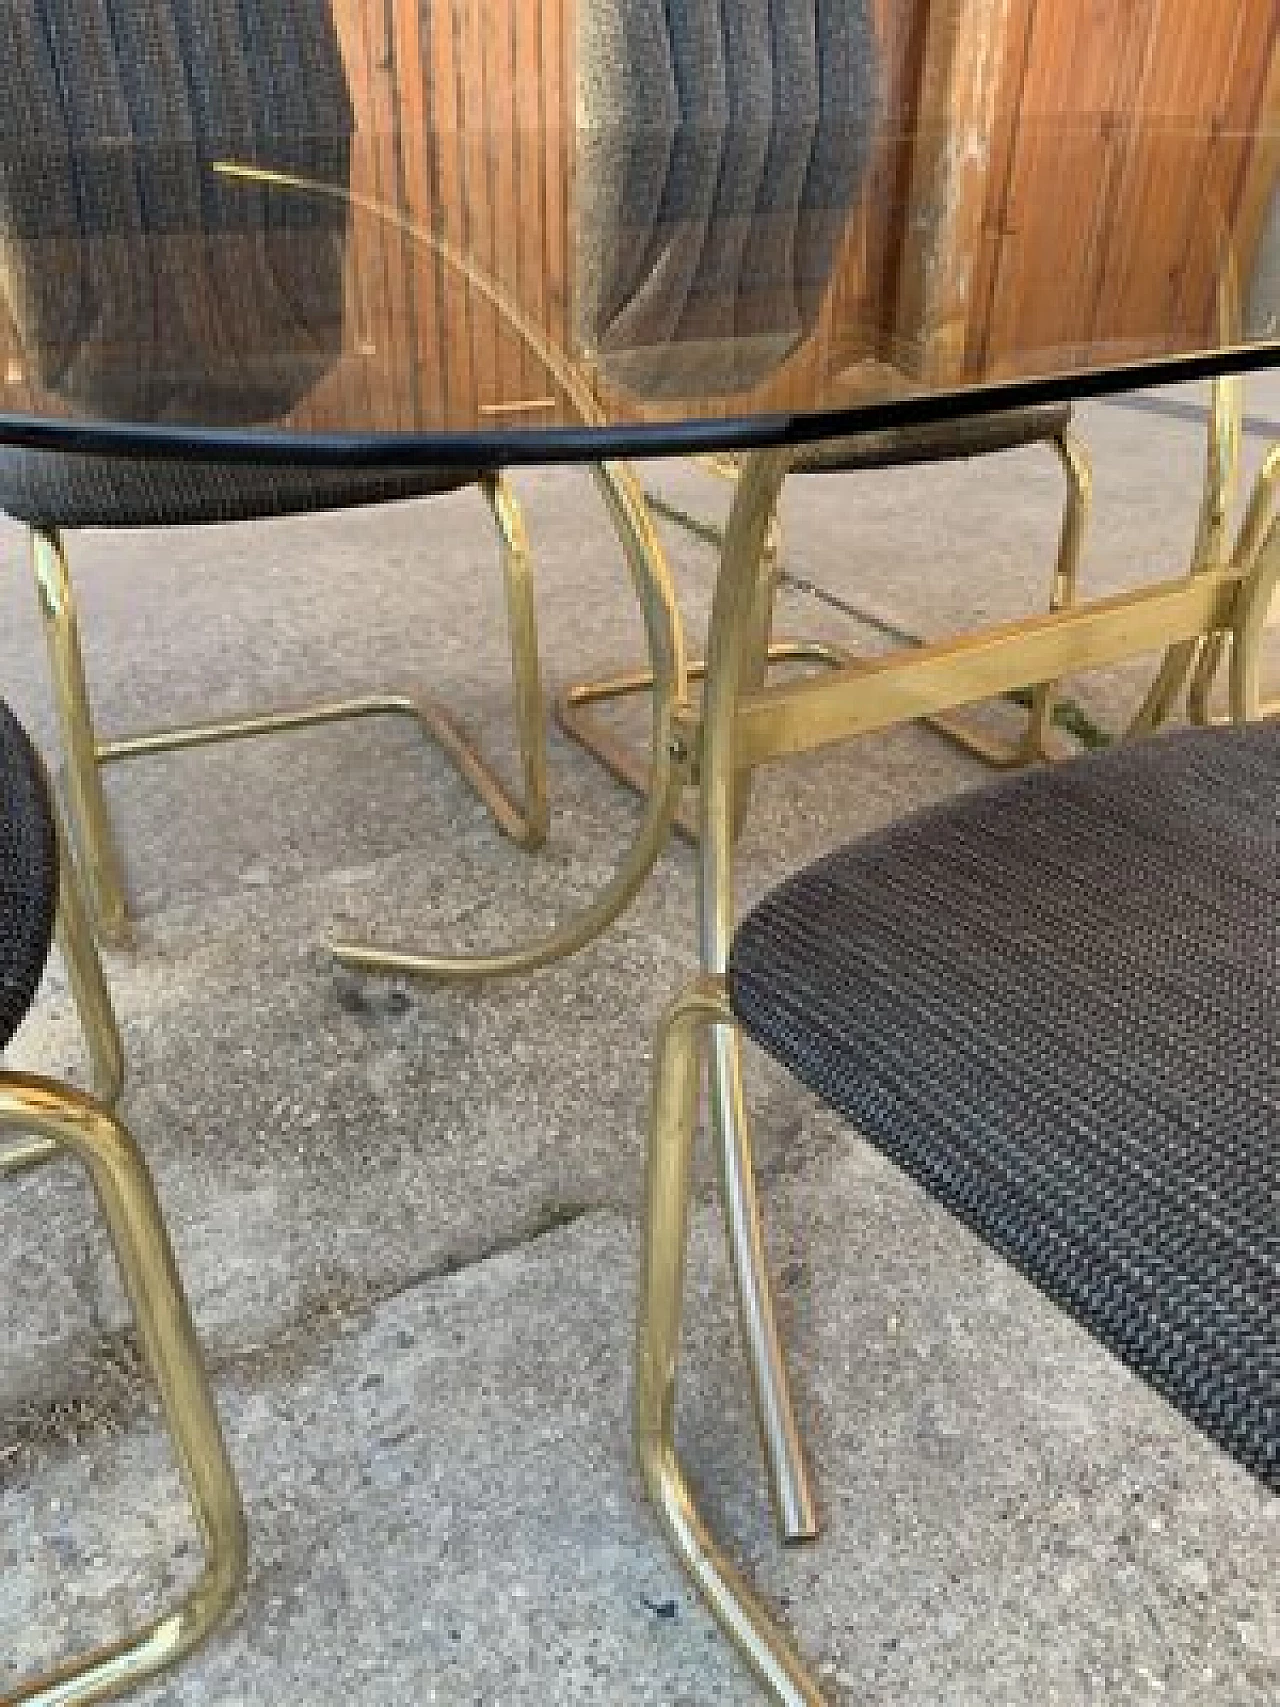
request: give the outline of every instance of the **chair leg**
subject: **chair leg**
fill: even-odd
[[[126,1129],[99,1103],[42,1079],[14,1076],[0,1079],[0,1136],[31,1133],[77,1155],[89,1174],[107,1226],[148,1365],[158,1385],[164,1414],[205,1547],[205,1566],[198,1580],[177,1604],[129,1636],[87,1654],[0,1697],[0,1707],[74,1707],[120,1693],[176,1662],[201,1642],[229,1610],[246,1580],[247,1531],[235,1477],[227,1454],[190,1314],[150,1175],[141,1154]]]
[[[1052,733],[1058,697],[1058,682],[1039,683],[1030,689],[1027,722],[1021,737],[1012,743],[1001,741],[979,730],[960,715],[936,714],[926,719],[928,725],[995,768],[1015,768],[1038,762],[1048,762],[1058,755]],[[1071,608],[1076,600],[1079,566],[1092,500],[1092,473],[1087,451],[1080,440],[1069,429],[1051,442],[1066,477],[1066,495],[1048,607],[1052,612]]]
[[[772,515],[789,465],[787,452],[755,453],[745,460],[727,527],[711,617],[703,707],[699,775],[699,927],[702,970],[713,978],[726,972],[734,921],[733,861],[737,707],[758,660],[761,566]],[[817,1535],[817,1515],[787,1374],[785,1354],[776,1319],[759,1205],[736,1031],[719,1030],[713,1040],[708,1074],[711,1121],[743,1342],[751,1376],[774,1510],[784,1538],[792,1543]]]
[[[634,1428],[637,1454],[646,1490],[677,1557],[726,1634],[779,1707],[822,1707],[824,1699],[791,1641],[760,1604],[717,1544],[696,1506],[678,1460],[675,1441],[677,1367],[680,1347],[692,1153],[703,1037],[709,1029],[734,1026],[722,981],[704,977],[689,987],[667,1012],[661,1027],[656,1051],[647,1164],[637,1336]]]
[[[1239,376],[1219,376],[1212,384],[1208,419],[1204,486],[1189,574],[1218,566],[1225,559],[1227,532],[1234,493],[1239,475],[1243,417],[1243,385]],[[1188,694],[1188,708],[1194,721],[1198,707],[1202,710],[1212,678],[1221,660],[1221,646],[1211,636],[1175,642],[1166,651],[1156,675],[1128,729],[1129,737],[1151,733],[1166,721],[1183,693]],[[1258,487],[1267,482],[1266,468]]]
[[[1276,490],[1280,487],[1280,444],[1270,448],[1262,464],[1235,542],[1232,561],[1247,573],[1254,568],[1271,520]],[[1226,635],[1220,631],[1203,639],[1188,694],[1188,714],[1192,722],[1204,725],[1214,720],[1210,708],[1210,697],[1226,649]],[[1260,709],[1263,716],[1280,715],[1280,699],[1261,701]]]
[[[1268,613],[1280,583],[1280,516],[1272,522],[1241,588],[1233,626],[1229,677],[1230,713],[1233,722],[1253,721],[1265,714],[1261,694],[1261,640]]]
[[[121,865],[106,803],[98,761],[99,755],[81,649],[74,596],[64,542],[56,530],[32,529],[30,535],[32,563],[51,668],[51,674],[65,767],[66,793],[72,836],[80,860],[98,932],[104,941],[119,946],[126,944],[130,934]]]
[[[284,733],[355,718],[389,715],[412,717],[478,795],[503,835],[532,850],[544,843],[549,825],[545,737],[530,554],[519,504],[504,477],[494,474],[481,483],[501,541],[524,795],[516,800],[461,723],[444,706],[423,693],[376,693],[289,709],[163,728],[100,741],[94,733],[64,541],[55,531],[32,530],[33,554],[51,660],[66,763],[71,830],[84,864],[97,927],[102,940],[118,945],[128,941],[129,927],[121,870],[102,787],[101,767],[108,763],[264,735]]]

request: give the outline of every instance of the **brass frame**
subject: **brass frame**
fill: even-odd
[[[650,766],[642,822],[613,877],[588,905],[545,936],[500,952],[467,956],[340,942],[332,950],[339,963],[354,970],[428,977],[436,980],[469,981],[531,972],[573,953],[607,929],[632,901],[668,842],[682,793],[691,776],[692,753],[680,729],[688,713],[688,676],[681,620],[669,571],[634,473],[625,463],[594,464],[594,476],[623,547],[644,623],[657,691],[653,693]]]
[[[650,671],[634,669],[568,686],[555,700],[555,715],[563,731],[598,760],[619,783],[642,795],[648,788],[648,773],[641,759],[589,709],[647,691],[652,684]],[[1092,500],[1092,474],[1087,452],[1075,433],[1067,430],[1048,441],[1059,458],[1066,480],[1066,495],[1050,592],[1049,611],[1068,609],[1075,603],[1080,559]],[[1033,685],[1026,727],[1018,741],[1006,742],[942,710],[924,718],[938,732],[996,768],[1009,768],[1055,757],[1051,734],[1057,691],[1055,680]],[[781,526],[776,504],[764,539],[756,671],[782,664],[811,663],[827,668],[855,668],[859,660],[846,649],[819,641],[797,640],[771,642],[773,609],[781,572]],[[737,483],[742,469],[738,460],[710,456],[701,460],[710,472]],[[688,840],[696,841],[699,832],[696,811],[682,804],[675,826]],[[704,660],[690,660],[689,680],[701,680],[707,671]],[[738,809],[738,829],[745,814],[749,783],[743,781]]]
[[[675,1439],[677,1370],[681,1338],[684,1272],[688,1233],[691,1168],[703,1040],[737,1035],[723,980],[705,976],[690,984],[667,1010],[658,1033],[652,1091],[636,1345],[634,1432],[636,1451],[645,1488],[674,1551],[724,1631],[774,1700],[788,1707],[824,1707],[825,1699],[788,1637],[766,1611],[728,1559],[698,1509],[680,1466]]]
[[[0,1693],[0,1707],[74,1707],[118,1694],[176,1662],[205,1638],[237,1599],[247,1575],[247,1531],[237,1483],[226,1449],[194,1328],[151,1177],[137,1144],[112,1109],[122,1087],[123,1059],[117,1025],[74,868],[61,848],[58,937],[92,1060],[97,1098],[33,1075],[0,1073],[0,1141],[0,1178],[16,1175],[70,1152],[87,1170],[108,1230],[148,1364],[159,1389],[165,1418],[205,1547],[205,1570],[177,1604],[132,1634]]]
[[[1200,565],[1176,580],[778,686],[761,685],[758,611],[764,538],[788,467],[789,452],[753,454],[743,471],[726,534],[711,620],[705,688],[700,715],[690,713],[685,740],[696,755],[700,782],[700,916],[702,976],[670,1009],[660,1032],[653,1094],[637,1360],[637,1441],[645,1483],[673,1546],[721,1624],[775,1700],[789,1707],[818,1707],[824,1698],[792,1645],[731,1568],[694,1506],[673,1448],[675,1372],[680,1336],[681,1284],[701,1031],[707,1030],[711,1127],[743,1339],[775,1508],[784,1540],[803,1540],[817,1533],[817,1519],[773,1310],[741,1072],[740,1042],[723,984],[733,931],[733,849],[740,779],[756,765],[951,707],[974,703],[1027,681],[1132,657],[1154,647],[1230,640],[1230,704],[1235,722],[1261,716],[1260,642],[1267,613],[1280,581],[1280,518],[1270,518],[1271,493],[1280,461],[1269,457],[1230,556],[1215,566]]]
[[[81,648],[73,589],[64,541],[57,529],[30,529],[32,563],[48,650],[63,751],[69,826],[81,860],[98,933],[104,941],[122,946],[129,941],[130,931],[121,861],[112,830],[101,777],[102,765],[151,754],[306,728],[346,719],[380,715],[411,716],[477,793],[502,833],[521,846],[534,850],[545,842],[549,821],[545,736],[530,553],[520,507],[503,476],[489,474],[480,483],[500,536],[521,756],[523,800],[518,802],[457,720],[440,704],[424,694],[373,694],[100,740],[95,732]]]

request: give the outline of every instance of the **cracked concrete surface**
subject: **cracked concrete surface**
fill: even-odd
[[[673,845],[636,907],[604,941],[542,977],[470,991],[347,977],[325,952],[335,931],[475,945],[540,927],[603,880],[637,811],[582,755],[552,736],[552,844],[532,858],[502,842],[467,791],[409,727],[387,720],[115,767],[108,784],[140,926],[135,950],[108,960],[130,1066],[125,1112],[155,1168],[248,1503],[255,1558],[239,1619],[143,1699],[157,1702],[750,1703],[757,1695],[669,1561],[629,1465],[629,1374],[645,1106],[656,1015],[694,965],[693,858]],[[681,1439],[707,1507],[816,1659],[834,1703],[1156,1702],[1261,1707],[1280,1692],[1280,1517],[1254,1484],[769,1064],[753,1055],[749,1079],[775,1275],[827,1527],[815,1548],[782,1552],[769,1525],[706,1155],[700,1152]],[[74,540],[90,681],[103,730],[422,678],[515,770],[499,579],[483,506],[467,493],[422,506],[258,526]],[[72,1166],[6,1183],[0,1211],[0,1687],[78,1643],[112,1634],[194,1570],[195,1545],[100,1230]],[[927,634],[1032,608],[1045,597],[1060,491],[1054,460],[1033,450],[977,465],[797,481],[786,492],[787,562],[798,584],[784,590],[779,628],[877,646],[832,600]],[[911,728],[761,775],[741,856],[742,903],[832,843],[982,777],[975,762]],[[1081,412],[1099,489],[1083,574],[1091,591],[1179,568],[1194,534],[1201,432],[1188,415],[1106,404]],[[519,474],[535,555],[548,689],[636,655],[642,639],[618,556],[585,471]],[[0,687],[52,753],[52,722],[19,530],[5,526],[0,604]],[[8,1060],[40,1071],[83,1075],[82,1048],[58,962]],[[649,466],[646,483],[709,524],[724,519],[726,488],[686,464]],[[692,626],[705,619],[715,562],[705,542],[662,524]],[[1091,720],[1118,729],[1145,679],[1133,666],[1069,684]],[[1259,426],[1280,419],[1280,383],[1250,387]]]

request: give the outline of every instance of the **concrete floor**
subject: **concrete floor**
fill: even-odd
[[[137,949],[108,960],[130,1063],[124,1111],[153,1161],[250,1512],[254,1566],[242,1612],[181,1670],[139,1698],[164,1703],[730,1704],[758,1696],[667,1556],[629,1462],[629,1385],[645,1103],[657,1013],[694,965],[693,858],[677,843],[619,927],[575,960],[538,978],[468,992],[338,976],[325,951],[335,928],[398,942],[481,944],[540,927],[600,882],[636,821],[635,807],[556,734],[550,849],[532,858],[502,842],[456,776],[403,725],[386,721],[119,766],[108,783],[139,923]],[[1262,1707],[1280,1694],[1277,1503],[802,1092],[753,1057],[750,1080],[774,1271],[827,1528],[816,1546],[784,1553],[769,1524],[706,1158],[701,1156],[681,1434],[706,1505],[820,1666],[833,1703],[984,1707],[1105,1701]],[[500,586],[482,504],[466,495],[360,515],[73,541],[89,672],[101,729],[421,680],[513,761]],[[84,1188],[59,1167],[5,1187],[0,1251],[0,1688],[62,1653],[124,1629],[194,1569],[195,1542]],[[1053,458],[1036,449],[975,465],[791,483],[782,628],[878,645],[875,620],[930,634],[1033,608],[1045,597],[1061,487]],[[981,778],[981,767],[924,730],[910,728],[762,776],[740,858],[743,903],[824,847]],[[1194,390],[1081,411],[1099,488],[1083,576],[1090,591],[1178,569],[1193,539],[1202,443]],[[548,689],[635,655],[641,643],[620,560],[585,472],[518,474],[534,547]],[[19,529],[3,527],[0,686],[51,753],[49,698]],[[80,1076],[82,1050],[57,961],[9,1063]],[[674,508],[722,520],[726,491],[695,467],[651,464],[645,481]],[[1084,715],[1114,729],[1140,696],[1144,670],[1130,667],[1069,684]],[[691,624],[705,617],[715,560],[705,543],[663,523]],[[1280,430],[1280,381],[1251,387],[1250,464]]]

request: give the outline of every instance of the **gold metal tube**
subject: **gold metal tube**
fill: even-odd
[[[33,569],[51,669],[55,705],[60,726],[71,828],[99,934],[107,941],[121,946],[129,941],[130,933],[121,867],[102,787],[87,681],[85,675],[72,585],[63,540],[56,530],[31,529],[29,534]]]
[[[1218,567],[1227,561],[1226,539],[1233,499],[1239,475],[1244,403],[1243,382],[1240,376],[1226,375],[1212,381],[1206,443],[1205,480],[1190,571],[1193,576]],[[1203,641],[1198,637],[1180,639],[1167,649],[1159,670],[1131,724],[1129,734],[1149,733],[1167,719],[1181,692],[1189,690]],[[1220,292],[1219,315],[1232,313],[1226,290]]]
[[[88,1170],[111,1239],[147,1361],[159,1388],[163,1410],[204,1543],[206,1558],[203,1572],[178,1605],[126,1638],[98,1649],[0,1697],[0,1707],[71,1707],[123,1692],[178,1660],[200,1642],[232,1605],[246,1578],[247,1531],[234,1473],[227,1454],[194,1329],[151,1178],[136,1143],[112,1114],[95,1101],[38,1078],[8,1075],[0,1081],[0,1135],[36,1136],[73,1152]]]
[[[739,755],[736,731],[740,697],[759,631],[759,579],[769,571],[764,542],[790,462],[788,451],[757,452],[745,460],[728,523],[713,604],[702,709],[699,897],[701,963],[704,974],[720,977],[725,973],[733,928],[734,785]],[[817,1534],[817,1521],[776,1324],[756,1188],[736,1031],[720,1028],[713,1035],[710,1052],[710,1107],[728,1244],[737,1293],[741,1326],[776,1512],[784,1537],[795,1542]]]
[[[714,1539],[696,1507],[676,1455],[675,1418],[693,1144],[702,1038],[707,1028],[732,1029],[733,1022],[722,980],[703,977],[687,988],[669,1009],[660,1028],[656,1052],[647,1161],[640,1297],[637,1327],[635,1423],[637,1453],[646,1489],[674,1551],[720,1625],[775,1701],[783,1707],[822,1707],[823,1697],[787,1636],[765,1610]]]
[[[1280,580],[1280,520],[1279,516],[1272,523],[1265,539],[1259,548],[1242,585],[1236,614],[1232,624],[1232,644],[1229,675],[1230,712],[1233,722],[1256,721],[1262,714],[1261,679],[1261,645],[1264,626]]]

